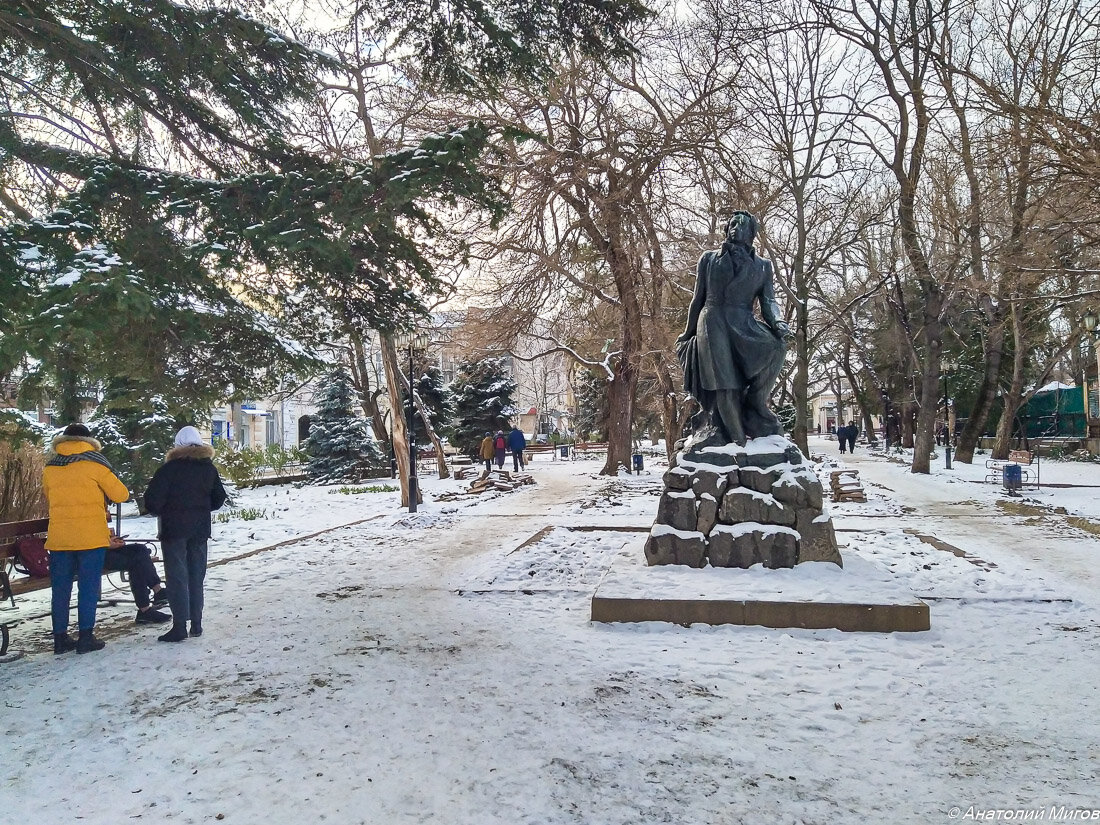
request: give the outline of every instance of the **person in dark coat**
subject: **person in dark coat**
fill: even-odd
[[[145,503],[148,510],[159,517],[161,543],[173,622],[172,629],[159,637],[159,641],[176,642],[188,638],[187,621],[190,621],[190,636],[202,635],[203,585],[207,566],[208,540],[211,535],[211,512],[220,508],[228,498],[212,459],[214,450],[204,443],[195,427],[183,427],[175,437],[175,447],[168,452],[165,463],[156,471],[145,494]]]
[[[853,421],[849,421],[848,425],[846,429],[847,437],[848,449],[850,453],[854,454],[855,442],[859,432],[859,428]]]
[[[524,434],[517,427],[513,427],[508,436],[508,446],[512,454],[514,467],[514,471],[518,472],[524,468],[523,451],[527,445]]]
[[[498,468],[502,469],[504,464],[507,447],[507,441],[502,431],[499,430],[494,438],[494,445],[495,461]]]

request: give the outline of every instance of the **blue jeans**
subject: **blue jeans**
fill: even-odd
[[[206,538],[184,538],[162,539],[161,545],[170,606],[174,624],[181,625],[190,620],[193,624],[201,626],[204,603],[203,587],[207,566],[208,551]]]
[[[82,631],[94,629],[106,548],[98,548],[78,551],[50,551],[50,564],[52,599],[52,625],[54,634],[67,633],[74,576],[78,586],[78,628]]]

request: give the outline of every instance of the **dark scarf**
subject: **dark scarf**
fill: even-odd
[[[66,466],[79,461],[91,461],[106,467],[114,473],[113,467],[105,457],[96,451],[90,451],[69,455],[62,455],[56,454],[46,462],[46,466]]]

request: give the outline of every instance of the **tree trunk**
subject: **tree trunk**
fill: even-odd
[[[410,452],[405,416],[400,413],[404,408],[401,392],[403,376],[397,364],[397,357],[392,338],[386,335],[380,335],[380,344],[390,404],[393,436],[393,447],[396,460],[401,493],[401,507],[408,507],[409,503]],[[422,495],[418,486],[417,504],[422,503]]]
[[[58,390],[55,406],[64,427],[81,420],[82,406],[78,390],[78,377],[76,371],[71,365],[72,359],[67,348],[62,350],[58,371]]]
[[[632,433],[636,392],[642,346],[642,314],[639,299],[635,268],[626,250],[627,246],[615,232],[605,245],[604,254],[614,278],[621,306],[620,325],[621,349],[608,390],[608,444],[607,461],[601,471],[601,475],[617,475],[620,465],[631,471]]]
[[[379,393],[372,387],[370,376],[370,366],[366,354],[366,348],[362,336],[356,331],[349,331],[348,335],[352,346],[350,365],[353,382],[358,392],[361,407],[365,415],[370,422],[376,440],[385,444],[387,452],[392,454],[393,449],[382,413],[378,404]]]
[[[901,403],[901,414],[900,418],[902,446],[906,448],[914,448],[914,431],[913,427],[914,419],[914,405],[912,401],[908,400]]]
[[[846,346],[840,361],[840,365],[849,384],[853,399],[859,410],[858,416],[862,424],[862,429],[869,442],[873,440],[875,429],[871,413],[872,405],[870,395],[866,391],[863,384],[858,381],[857,374],[851,367],[850,346]]]
[[[1002,460],[1007,459],[1009,451],[1012,447],[1011,442],[1017,412],[1022,404],[1023,389],[1025,381],[1025,348],[1023,344],[1023,334],[1021,328],[1021,311],[1017,302],[1013,302],[1010,311],[1014,348],[1013,367],[1010,387],[1003,397],[1004,408],[997,429],[996,437],[991,458]]]
[[[914,453],[911,472],[916,473],[929,473],[931,468],[931,454],[935,445],[935,422],[939,384],[939,350],[937,347],[934,355],[930,351],[926,356],[922,372],[920,388],[920,403],[917,413],[913,444]]]
[[[599,473],[603,475],[618,475],[620,465],[629,471],[631,467],[632,444],[632,424],[638,372],[625,353],[622,353],[615,367],[615,376],[608,386],[608,446],[606,463]]]
[[[682,428],[681,408],[679,394],[676,390],[670,371],[664,361],[659,358],[654,358],[654,368],[662,390],[661,403],[661,411],[666,447],[666,455],[671,467],[675,453],[675,442],[679,439]]]
[[[956,459],[963,463],[972,463],[975,450],[982,433],[985,429],[998,387],[1003,353],[1005,333],[1003,320],[990,329],[983,346],[984,354],[984,369],[976,400],[959,439],[956,455]]]
[[[808,318],[805,301],[800,299],[797,304],[795,341],[796,361],[792,379],[792,397],[795,410],[795,421],[792,433],[792,439],[804,456],[809,456],[808,441],[809,419],[809,375]]]
[[[451,474],[445,456],[442,443],[433,427],[428,409],[417,392],[413,391],[414,406],[419,417],[424,426],[426,434],[433,446],[436,453],[438,474],[440,479],[450,478]],[[407,393],[410,388],[410,382],[409,377],[403,375],[403,383]]]

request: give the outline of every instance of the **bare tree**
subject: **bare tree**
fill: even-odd
[[[494,278],[503,331],[529,328],[533,316],[548,318],[559,348],[568,348],[584,363],[604,362],[608,378],[609,450],[603,473],[612,474],[630,464],[637,384],[642,371],[650,369],[662,386],[662,413],[670,449],[680,430],[677,369],[670,355],[673,331],[690,296],[683,283],[690,270],[684,255],[667,253],[684,237],[684,217],[697,211],[696,170],[712,162],[737,115],[732,100],[744,31],[735,5],[717,1],[695,19],[660,18],[635,37],[640,53],[624,65],[609,68],[570,57],[547,89],[517,86],[504,91],[502,103],[489,105],[488,116],[503,127],[539,133],[539,139],[518,144],[501,162],[500,171],[510,177],[514,211],[494,237],[474,250]],[[578,318],[591,330],[611,323],[613,332],[597,336],[575,335]],[[592,348],[585,353],[574,343],[587,337]],[[692,265],[702,248],[697,246],[689,252]],[[707,214],[703,225],[714,225],[713,216]]]
[[[795,417],[792,439],[808,454],[807,440],[811,365],[816,330],[811,328],[815,315],[826,324],[834,323],[833,313],[815,313],[813,303],[832,299],[819,288],[831,260],[854,242],[867,215],[860,192],[870,177],[851,150],[855,110],[852,96],[845,93],[852,80],[843,67],[850,58],[851,45],[830,43],[830,34],[807,15],[805,7],[792,4],[770,23],[775,30],[764,40],[750,45],[744,72],[752,79],[744,93],[744,102],[755,114],[730,141],[749,145],[742,156],[750,160],[731,172],[731,177],[759,181],[766,197],[758,208],[764,224],[765,245],[776,264],[787,298],[787,312],[794,335],[795,357],[790,384]]]

